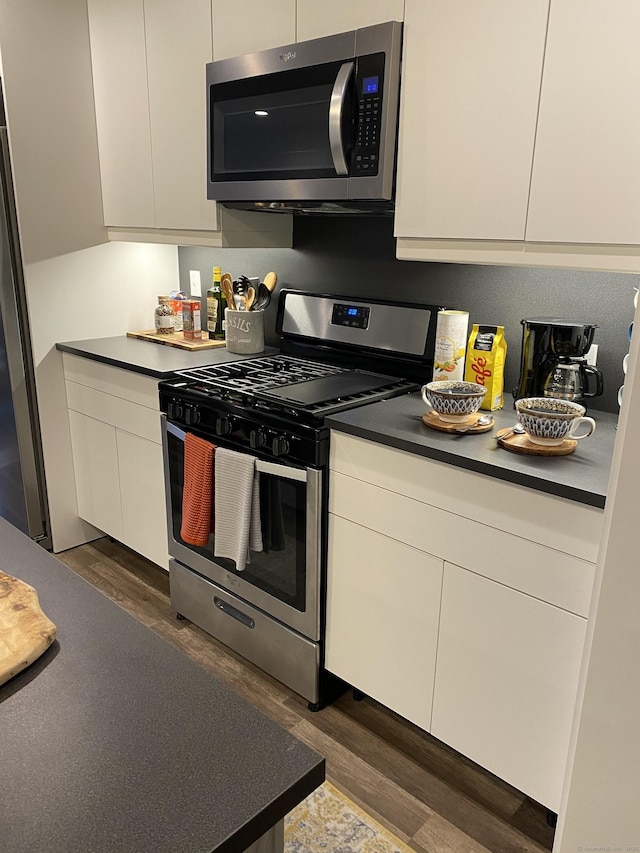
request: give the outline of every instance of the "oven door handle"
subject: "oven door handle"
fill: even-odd
[[[261,473],[273,475],[281,478],[303,482],[307,482],[307,470],[290,467],[262,460],[256,458],[256,470]]]
[[[293,480],[301,482],[307,482],[307,473],[305,469],[300,469],[266,461],[256,458],[256,470],[262,473],[269,474],[280,477],[284,479]],[[167,420],[163,413],[162,418],[166,428],[166,432],[184,442],[186,433]]]
[[[328,128],[331,153],[336,173],[341,176],[348,175],[348,166],[346,161],[342,138],[342,120],[347,89],[348,84],[355,67],[355,62],[345,62],[340,68],[336,77],[330,99],[329,116],[329,123]]]

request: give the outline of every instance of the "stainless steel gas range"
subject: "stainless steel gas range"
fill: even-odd
[[[316,710],[331,698],[335,685],[323,666],[324,602],[326,551],[329,431],[324,425],[325,415],[416,390],[431,374],[437,307],[313,294],[284,290],[280,295],[276,327],[280,340],[279,354],[182,371],[160,384],[169,537],[171,602],[175,610],[307,699],[311,708]]]

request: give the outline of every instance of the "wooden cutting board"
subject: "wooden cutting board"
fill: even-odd
[[[34,662],[53,642],[56,636],[56,626],[41,610],[36,590],[24,582],[0,571],[0,684],[4,683]]]
[[[207,332],[203,331],[201,340],[192,340],[184,338],[184,333],[180,332],[168,334],[159,334],[154,330],[147,330],[145,331],[139,331],[127,332],[127,337],[135,338],[192,351],[204,350],[227,345],[225,340],[215,340],[209,339]]]

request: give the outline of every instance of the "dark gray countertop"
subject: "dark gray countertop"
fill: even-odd
[[[499,447],[493,435],[500,429],[512,425],[518,420],[510,399],[505,399],[505,408],[492,413],[497,424],[492,431],[482,434],[455,436],[434,430],[422,424],[422,416],[428,409],[416,393],[351,410],[328,417],[325,422],[333,429],[436,460],[600,508],[604,507],[616,433],[617,415],[590,410],[586,413],[595,419],[597,427],[593,435],[579,442],[573,454],[560,457],[541,457],[516,454]]]
[[[510,397],[505,398],[505,408],[493,413],[497,426],[489,433],[456,437],[425,427],[421,419],[426,409],[418,393],[350,410],[327,418],[326,424],[334,429],[484,474],[597,507],[604,507],[618,416],[589,409],[587,413],[595,418],[598,427],[592,437],[579,442],[575,453],[564,457],[540,457],[517,455],[499,447],[493,436],[498,429],[512,425],[517,419]],[[58,343],[57,348],[63,351],[161,379],[180,369],[256,357],[231,354],[223,347],[195,353],[123,336]],[[264,355],[277,352],[275,348],[266,348]]]
[[[165,378],[175,371],[208,365],[257,357],[277,352],[277,349],[267,347],[263,353],[256,355],[240,355],[228,352],[224,346],[194,352],[121,335],[119,336],[57,343],[57,349],[69,353],[161,379]]]
[[[51,853],[151,853],[185,851],[236,853],[253,843],[324,780],[324,760],[131,616],[0,517],[0,569],[31,584],[38,593],[42,610],[57,626],[57,640],[34,664],[0,687],[0,728],[3,733],[0,767],[0,847],[4,853],[47,850]]]

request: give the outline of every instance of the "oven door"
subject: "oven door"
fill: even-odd
[[[257,470],[260,476],[260,502],[263,552],[251,551],[250,559],[243,571],[236,571],[234,560],[214,556],[215,534],[211,534],[207,546],[196,546],[186,543],[180,536],[182,517],[182,499],[184,480],[184,431],[174,425],[163,416],[163,444],[170,554],[183,565],[203,576],[313,641],[320,640],[320,592],[321,570],[322,499],[323,480],[321,471],[272,462],[255,454]],[[222,438],[205,435],[197,429],[191,429],[193,433],[219,447],[225,446]]]

